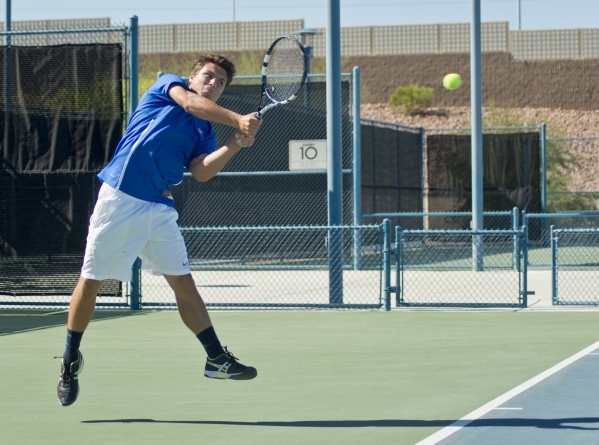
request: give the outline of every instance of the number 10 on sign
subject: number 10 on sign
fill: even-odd
[[[289,170],[327,170],[327,142],[324,138],[323,140],[289,140]]]

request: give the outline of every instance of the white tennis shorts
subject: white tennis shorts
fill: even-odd
[[[178,214],[175,209],[163,204],[140,200],[113,188],[103,183],[90,222],[84,261],[81,273],[83,277],[97,280],[114,279],[122,281],[130,281],[132,264],[139,255],[142,261],[142,268],[151,270],[155,273],[171,275],[185,275],[190,273],[188,256],[182,235],[177,224]]]

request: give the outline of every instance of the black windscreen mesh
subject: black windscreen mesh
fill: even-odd
[[[0,77],[0,150],[2,154],[0,209],[0,294],[17,296],[70,294],[77,282],[84,252],[88,221],[96,199],[98,183],[95,175],[111,158],[122,134],[123,116],[122,53],[121,44],[92,44],[88,45],[64,45],[41,47],[3,47],[0,51],[0,62],[4,75]],[[110,281],[103,286],[101,295],[121,295],[121,283]]]
[[[412,132],[391,128],[387,128],[371,125],[361,125],[362,189],[362,213],[373,213],[422,212],[422,135],[418,132]],[[392,225],[398,225],[405,229],[422,229],[421,219],[413,218],[390,218]],[[381,222],[383,218],[366,218],[366,223]]]
[[[534,133],[490,134],[483,134],[483,205],[485,211],[511,210],[515,207],[528,212],[540,212],[540,134]],[[472,211],[471,135],[453,135],[441,134],[427,136],[427,149],[428,183],[429,187],[428,202],[429,211],[433,212]]]
[[[328,221],[327,173],[289,174],[289,140],[326,140],[326,84],[322,82],[309,82],[295,101],[267,112],[254,146],[242,149],[223,169],[224,174],[215,177],[204,183],[199,183],[187,175],[182,183],[172,189],[176,208],[180,215],[179,223],[183,227],[237,226],[326,225]],[[222,106],[243,114],[252,112],[257,108],[260,90],[260,84],[246,85],[232,85],[226,89],[218,103]],[[350,169],[352,160],[351,122],[349,112],[350,83],[345,80],[342,84],[342,139],[343,169]],[[352,221],[352,174],[343,174],[343,194],[344,222],[349,225]],[[223,145],[233,132],[231,128],[215,124],[218,140],[217,146]],[[234,172],[266,172],[258,175],[227,176]]]

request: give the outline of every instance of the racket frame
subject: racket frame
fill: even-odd
[[[261,119],[265,112],[274,107],[277,106],[286,104],[295,99],[299,94],[307,79],[307,69],[308,65],[306,62],[306,52],[304,47],[298,40],[291,36],[280,36],[273,41],[264,57],[262,69],[262,90],[258,110],[254,113],[255,117]],[[284,39],[289,39],[295,42],[302,51],[304,58],[304,68],[300,85],[296,93],[286,100],[278,101],[271,97],[268,92],[267,80],[268,66],[272,52],[279,41]],[[264,97],[267,97],[269,101],[266,105],[262,106]]]

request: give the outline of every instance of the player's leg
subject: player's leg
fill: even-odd
[[[176,297],[179,313],[185,325],[193,332],[197,334],[213,326],[212,325],[206,306],[198,291],[192,276],[189,273],[184,275],[163,275],[174,292]],[[216,351],[221,353],[224,351]]]
[[[179,312],[184,323],[196,336],[202,344],[208,356],[205,368],[204,375],[210,378],[242,380],[248,380],[256,377],[257,373],[255,368],[241,364],[227,349],[222,347],[212,324],[205,304],[198,291],[192,276],[188,273],[184,275],[164,275],[175,294]]]
[[[95,309],[96,297],[102,285],[103,281],[80,277],[79,281],[72,295],[69,309],[68,322],[68,329],[79,332],[83,332],[87,327]]]
[[[198,291],[190,272],[189,262],[184,241],[177,223],[178,215],[174,208],[163,205],[158,205],[153,209],[152,218],[151,238],[140,254],[142,261],[142,267],[162,273],[175,293],[180,315],[187,327],[193,332],[203,345],[208,357],[204,374],[206,377],[226,379],[246,380],[256,377],[257,373],[255,368],[245,366],[239,363],[235,357],[222,347],[213,327],[205,304]]]
[[[90,321],[95,308],[96,298],[104,279],[129,280],[131,267],[138,254],[147,242],[149,231],[149,226],[147,214],[152,204],[131,197],[104,184],[100,191],[90,222],[84,259],[80,279],[72,295],[68,319],[66,348],[63,356],[61,374],[57,389],[59,402],[65,407],[74,403],[79,393],[79,385],[78,376],[83,368],[83,357],[79,349],[82,336]],[[144,231],[144,224],[148,227]]]
[[[59,402],[64,406],[71,405],[77,399],[79,392],[78,376],[83,371],[84,360],[79,348],[83,334],[89,323],[93,314],[95,307],[96,297],[102,285],[102,281],[94,280],[80,277],[79,281],[72,294],[68,318],[66,344],[62,359],[61,373],[57,389]]]

